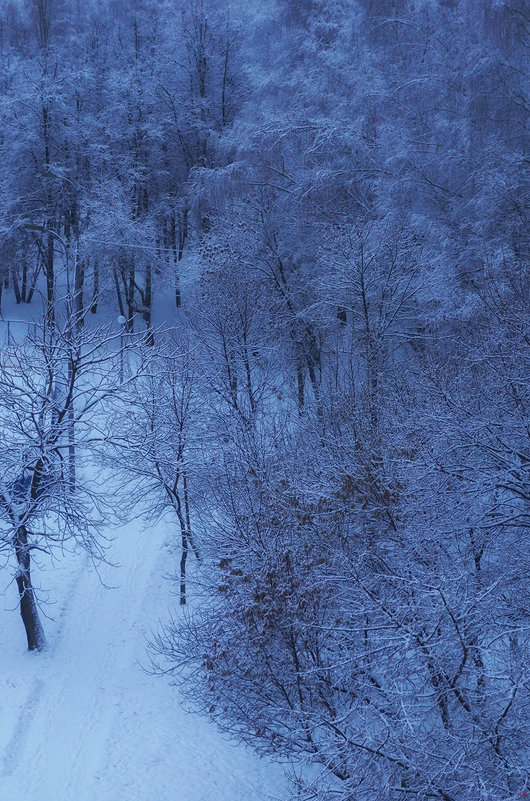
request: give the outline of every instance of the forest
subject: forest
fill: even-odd
[[[530,291],[528,249],[528,4],[520,0],[84,0],[0,0],[0,585],[15,582],[28,647],[39,660],[46,645],[40,589],[31,580],[35,560],[55,569],[66,549],[83,548],[92,564],[104,563],[111,529],[141,515],[147,539],[155,522],[169,519],[173,533],[174,614],[153,620],[147,650],[154,682],[170,675],[192,709],[209,717],[233,740],[293,766],[290,796],[301,801],[509,801],[530,790]]]

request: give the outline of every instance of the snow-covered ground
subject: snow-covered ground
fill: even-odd
[[[16,607],[16,586],[12,584],[4,591],[8,572],[0,570],[0,801],[240,801],[263,801],[282,797],[286,787],[282,769],[227,741],[209,721],[181,710],[178,690],[165,678],[156,678],[143,672],[138,663],[146,663],[145,637],[178,601],[171,594],[171,584],[163,578],[177,560],[163,543],[169,532],[164,525],[144,531],[140,523],[133,523],[118,531],[108,556],[119,566],[102,565],[98,575],[83,555],[67,555],[55,567],[35,572],[35,582],[49,590],[51,604],[44,611],[54,619],[44,620],[48,643],[45,653],[28,654],[22,625]]]

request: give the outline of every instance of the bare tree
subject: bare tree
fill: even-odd
[[[40,650],[44,644],[44,635],[38,612],[38,601],[31,579],[31,557],[34,549],[50,554],[70,539],[81,545],[95,561],[104,557],[104,541],[101,536],[104,522],[112,517],[110,505],[105,503],[106,492],[95,478],[91,464],[95,451],[107,438],[104,411],[105,403],[131,386],[142,367],[139,362],[123,384],[118,381],[119,335],[108,326],[79,328],[75,316],[62,319],[63,311],[55,308],[53,325],[35,325],[35,335],[11,346],[3,354],[0,372],[2,481],[0,489],[0,503],[2,512],[1,547],[15,555],[21,614],[30,650]]]
[[[189,345],[178,346],[174,343],[159,345],[148,372],[135,384],[119,406],[113,427],[112,441],[122,470],[127,477],[132,499],[142,496],[144,503],[144,511],[149,519],[159,519],[170,510],[178,523],[181,549],[179,575],[180,604],[186,604],[186,572],[188,555],[191,551],[200,563],[201,557],[196,531],[192,523],[193,511],[192,502],[194,481],[200,468],[204,435],[204,398],[196,355]]]

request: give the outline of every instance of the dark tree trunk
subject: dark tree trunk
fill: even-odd
[[[178,215],[178,229],[177,226],[177,216],[175,212],[172,214],[169,225],[169,238],[174,260],[175,292],[175,298],[176,308],[180,308],[182,303],[180,284],[180,274],[179,263],[182,259],[188,232],[188,211],[186,207]]]
[[[186,531],[184,529],[181,534],[182,550],[180,564],[180,605],[186,605],[186,565],[188,553],[188,540]]]
[[[180,605],[186,605],[186,567],[190,546],[198,562],[201,561],[200,553],[192,535],[191,528],[187,472],[184,468],[182,472],[183,478],[183,493],[184,509],[183,506],[181,496],[178,491],[171,492],[172,500],[179,522],[181,534],[180,584]]]
[[[186,206],[179,217],[178,248],[178,255],[177,262],[182,260],[185,245],[188,233],[188,210]],[[177,263],[177,267],[176,277],[177,281],[176,286],[176,305],[178,309],[181,305],[180,278],[180,271]]]
[[[133,263],[129,268],[124,264],[120,264],[119,270],[113,269],[114,279],[117,295],[120,314],[126,318],[125,329],[128,333],[132,333],[134,329],[134,315],[135,307],[134,303],[135,289],[135,267]],[[121,279],[121,288],[119,279]]]
[[[97,260],[95,260],[93,268],[93,289],[92,294],[91,313],[96,315],[98,302],[99,292],[99,264]]]
[[[30,284],[29,285],[26,299],[26,303],[29,304],[31,303],[35,290],[37,281],[42,267],[42,257],[39,252],[37,264],[33,271]]]
[[[154,336],[152,326],[152,267],[150,263],[147,263],[145,270],[145,287],[143,309],[143,315],[147,331],[147,344],[153,346],[154,344]]]
[[[129,333],[132,333],[134,329],[135,293],[136,268],[134,263],[131,263],[126,274],[123,278],[126,292],[127,311],[126,318],[127,316],[126,328]]]
[[[187,473],[186,469],[183,469],[183,478],[184,500],[185,515],[187,535],[189,543],[198,562],[201,563],[201,557],[199,549],[196,544],[191,530],[190,508],[189,499],[189,493]]]
[[[28,650],[33,651],[41,651],[45,644],[45,638],[38,611],[34,590],[32,586],[30,569],[31,565],[30,551],[28,545],[27,531],[24,525],[17,530],[15,537],[15,550],[18,566],[18,572],[16,578],[19,593],[20,605],[20,612],[27,636]]]
[[[15,298],[17,304],[20,304],[22,299],[21,297],[17,274],[15,268],[13,268],[11,274],[12,281]]]
[[[55,320],[54,307],[54,301],[55,297],[54,290],[54,284],[55,280],[54,273],[54,236],[52,231],[50,230],[48,234],[47,241],[46,264],[45,262],[46,275],[47,297],[47,316],[49,324],[53,326]]]
[[[75,442],[75,420],[74,401],[71,396],[67,411],[68,419],[68,445],[69,491],[71,494],[75,493],[76,481],[76,465]],[[71,359],[68,365],[68,387],[71,388],[73,381],[73,365]]]
[[[28,283],[28,267],[27,262],[24,258],[22,269],[21,290],[21,300],[25,303],[27,299]]]
[[[85,264],[83,260],[76,258],[74,278],[74,291],[75,301],[74,305],[76,322],[76,327],[79,328],[83,325],[84,319],[84,301],[83,297],[85,276]]]
[[[173,212],[170,223],[170,234],[171,246],[173,251],[174,263],[175,287],[175,298],[176,308],[180,308],[181,304],[180,278],[178,265],[180,245],[177,248],[176,218],[176,214]],[[180,240],[180,232],[179,234],[179,242]]]
[[[113,275],[117,296],[119,310],[121,316],[125,317],[125,309],[119,282],[118,278],[118,274],[116,269],[114,266],[113,271]]]

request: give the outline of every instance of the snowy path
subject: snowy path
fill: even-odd
[[[48,652],[38,655],[24,653],[23,634],[17,613],[6,609],[13,601],[14,591],[0,599],[0,629],[3,641],[0,656],[0,801],[124,801],[259,801],[280,795],[284,784],[281,770],[246,750],[229,744],[207,720],[184,713],[178,705],[178,691],[165,680],[148,676],[139,669],[137,661],[145,661],[145,634],[168,612],[170,584],[162,579],[171,558],[162,546],[163,531],[142,532],[137,525],[122,531],[110,554],[120,567],[104,566],[100,572],[104,582],[117,589],[103,588],[94,570],[87,569],[84,558],[71,559],[69,570],[63,568],[64,581],[72,589],[54,623],[47,621]],[[44,579],[50,584],[49,570]]]

